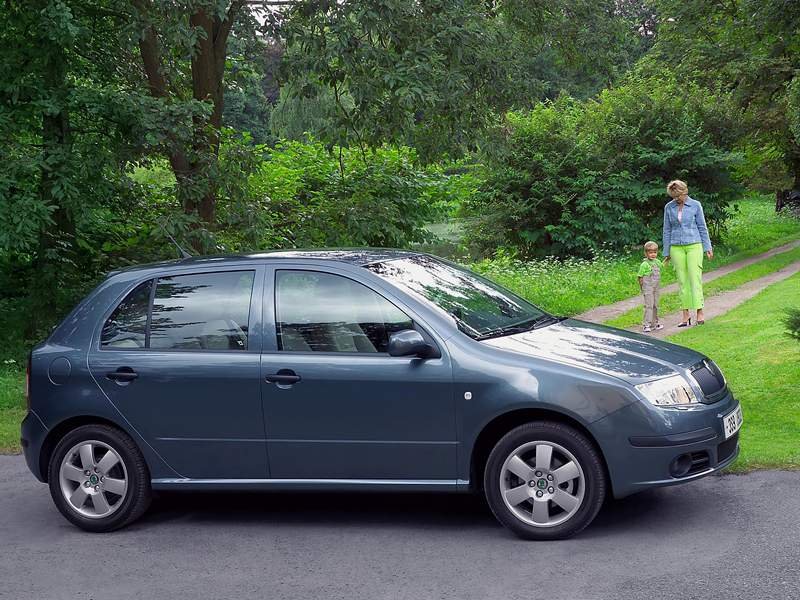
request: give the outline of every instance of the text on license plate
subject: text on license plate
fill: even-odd
[[[741,405],[739,405],[735,410],[723,417],[723,422],[725,439],[729,438],[737,432],[741,428],[743,420]]]

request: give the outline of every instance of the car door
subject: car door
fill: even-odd
[[[298,479],[418,480],[455,482],[457,449],[451,364],[442,343],[438,344],[441,354],[438,358],[392,357],[385,351],[391,332],[415,327],[432,341],[430,334],[395,302],[341,271],[300,267],[275,269],[265,284],[265,333],[262,357],[262,390],[271,474],[273,478]]]
[[[177,473],[188,478],[267,478],[266,448],[259,386],[263,266],[226,270],[168,273],[139,282],[102,322],[89,355],[89,365],[95,380],[118,410]]]

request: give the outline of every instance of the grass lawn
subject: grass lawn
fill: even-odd
[[[24,386],[25,374],[17,369],[4,368],[0,365],[0,453],[11,453],[20,451],[19,441],[20,435],[19,426],[25,414]]]
[[[781,253],[763,261],[748,266],[712,281],[704,285],[704,294],[706,298],[727,291],[732,290],[750,281],[777,271],[786,266],[800,260],[800,247],[789,251]],[[608,325],[624,328],[635,325],[640,324],[642,320],[642,308],[638,307],[625,313],[614,319],[607,321]],[[681,308],[678,293],[662,294],[659,304],[659,313],[663,315],[677,311]],[[673,270],[669,266],[667,270]]]
[[[563,261],[552,259],[521,261],[501,257],[476,263],[471,267],[554,314],[573,315],[597,306],[608,304],[640,294],[636,273],[642,258],[641,250],[623,255],[605,255],[592,260],[570,259]],[[714,261],[708,264],[708,268],[716,268],[766,251],[773,247],[800,238],[800,219],[774,214],[774,200],[765,196],[753,196],[738,202],[739,212],[729,223],[721,243],[716,245]],[[674,271],[668,268],[662,276],[662,284],[666,285],[675,281]],[[637,312],[634,324],[641,317]]]
[[[670,341],[693,348],[710,356],[722,369],[732,390],[743,406],[744,422],[741,434],[741,454],[733,470],[745,470],[755,468],[800,468],[800,343],[784,334],[786,329],[782,322],[786,307],[800,307],[800,273],[771,286],[740,306],[700,327],[693,328],[670,337]]]

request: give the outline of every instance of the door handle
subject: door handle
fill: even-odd
[[[119,383],[127,383],[132,381],[138,377],[138,373],[135,372],[132,368],[128,367],[120,367],[115,371],[107,373],[105,377],[109,379]]]
[[[295,372],[289,369],[281,369],[276,373],[265,376],[265,380],[270,383],[275,383],[279,385],[291,385],[300,381],[302,379]]]

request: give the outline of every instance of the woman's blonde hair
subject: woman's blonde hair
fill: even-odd
[[[667,186],[667,192],[670,197],[675,198],[685,193],[688,194],[688,188],[687,184],[683,181],[679,180],[674,180],[669,182]]]

